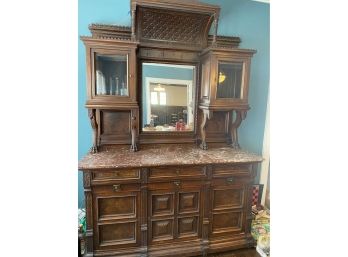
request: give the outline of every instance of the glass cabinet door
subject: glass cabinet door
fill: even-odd
[[[96,54],[95,61],[95,89],[96,95],[106,95],[125,96],[129,96],[128,83],[128,61],[127,55],[108,55]]]
[[[242,62],[231,63],[225,62],[218,62],[218,78],[216,98],[235,98],[240,99],[242,96],[242,84],[243,66]]]

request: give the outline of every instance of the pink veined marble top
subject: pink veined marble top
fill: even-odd
[[[88,169],[109,168],[147,167],[170,165],[188,165],[228,163],[245,163],[260,162],[262,161],[262,157],[258,155],[241,150],[232,149],[231,147],[217,147],[204,150],[195,145],[156,145],[143,147],[137,152],[131,152],[128,145],[115,148],[106,149],[94,154],[88,153],[83,159],[79,161],[79,169],[82,170]]]

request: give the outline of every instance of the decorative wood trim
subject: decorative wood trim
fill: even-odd
[[[94,23],[89,25],[89,29],[92,35],[92,38],[96,39],[100,39],[126,41],[137,41],[135,31],[135,27],[133,28],[133,13],[136,10],[132,10],[132,27],[114,25],[108,24],[102,24]],[[215,46],[219,48],[237,48],[241,42],[240,37],[230,36],[222,36],[216,35],[216,42]],[[211,47],[213,46],[214,35],[208,35],[207,40],[207,45]],[[82,38],[88,38],[87,36]],[[133,33],[133,29],[134,29],[134,36]],[[135,18],[134,21],[135,24]]]
[[[221,48],[238,48],[239,44],[240,44],[241,40],[239,37],[227,36],[218,36],[217,34],[216,39],[216,47]],[[208,46],[213,46],[214,35],[208,35]]]
[[[131,28],[126,26],[121,26],[105,24],[98,24],[94,23],[89,25],[89,29],[91,33],[93,38],[104,39],[125,40],[130,41],[132,37],[131,36]]]

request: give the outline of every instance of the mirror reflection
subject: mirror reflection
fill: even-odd
[[[142,88],[143,96],[142,107],[143,131],[154,131],[158,132],[163,131],[171,131],[176,132],[193,131],[194,127],[195,80],[195,66],[183,65],[177,65],[153,63],[142,63]]]

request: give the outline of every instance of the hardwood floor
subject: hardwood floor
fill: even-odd
[[[215,254],[210,254],[209,257],[259,257],[261,256],[257,253],[255,248],[250,248],[252,249],[244,249],[227,252]]]

